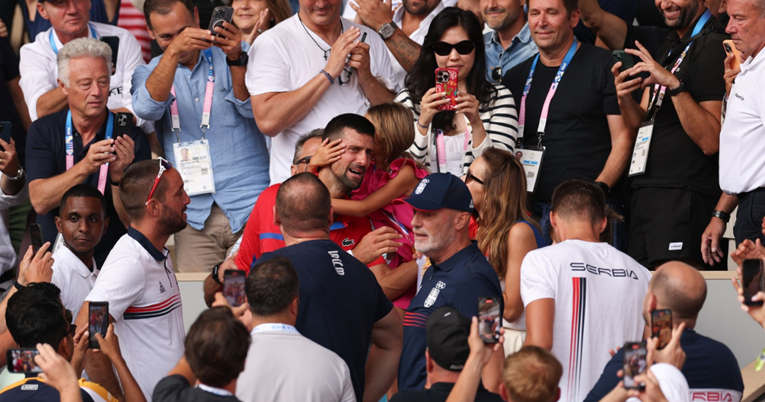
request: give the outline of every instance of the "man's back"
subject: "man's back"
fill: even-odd
[[[728,347],[721,343],[697,333],[692,329],[686,329],[682,335],[680,344],[687,357],[681,371],[689,383],[691,401],[716,401],[737,402],[741,400],[744,386],[737,360]],[[612,358],[605,367],[599,379],[584,401],[589,402],[598,402],[616,386],[620,379],[616,376],[616,372],[622,369],[623,352],[619,350]]]
[[[525,306],[539,299],[555,299],[552,353],[563,365],[563,374],[560,382],[561,392],[561,401],[577,402],[581,400],[596,381],[598,374],[609,360],[607,350],[628,341],[642,341],[645,325],[642,318],[642,302],[652,274],[625,254],[605,243],[598,243],[575,240],[569,240],[558,244],[530,252],[525,258],[521,267],[521,295]]]
[[[8,386],[0,392],[0,402],[58,402],[60,399],[59,392],[51,386],[46,384],[38,377],[27,377],[22,380]],[[97,384],[81,379],[79,382],[83,402],[109,402],[117,400],[107,392],[104,388]]]
[[[261,401],[284,402],[300,401],[307,402],[314,401],[319,402],[332,401],[352,402],[356,401],[347,364],[336,354],[296,332],[273,330],[266,325],[255,328],[252,332],[252,343],[249,349],[245,367],[237,384],[236,396],[243,401]],[[277,327],[293,328],[279,324],[273,324]]]
[[[357,399],[361,400],[363,388],[366,357],[371,340],[372,328],[375,322],[385,317],[392,309],[392,304],[384,294],[371,271],[363,264],[332,241],[323,239],[299,243],[264,255],[257,261],[262,262],[277,256],[284,256],[290,258],[298,274],[300,283],[299,300],[299,308],[296,325],[297,330],[307,338],[336,353],[348,364]]]

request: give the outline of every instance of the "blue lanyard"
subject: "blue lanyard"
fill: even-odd
[[[65,141],[66,159],[66,171],[70,170],[74,164],[73,133],[71,111],[67,112],[66,127]],[[101,165],[99,172],[98,190],[103,194],[105,190],[108,163]],[[113,135],[113,114],[107,110],[108,115],[105,139],[111,139]],[[87,144],[83,144],[84,147]]]
[[[557,72],[544,103],[540,116],[537,130],[539,138],[538,145],[541,149],[541,142],[546,126],[551,101],[564,74],[571,62],[574,56],[578,46],[578,42],[575,36],[574,40]],[[526,103],[527,96],[530,91],[536,67],[540,57],[538,53],[534,60],[524,87],[521,103],[519,121],[519,131],[523,136],[523,129],[525,125]]]
[[[52,27],[49,34],[49,41],[53,51],[57,55],[59,51],[56,45],[55,39],[54,36],[54,30]],[[93,37],[93,38],[98,39],[99,37],[93,25],[89,23],[88,25],[90,30]]]

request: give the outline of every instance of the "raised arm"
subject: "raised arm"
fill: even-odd
[[[377,0],[354,0],[356,4],[352,1],[348,1],[348,5],[357,13],[363,24],[378,32],[383,25],[393,21],[392,0],[387,0],[383,1]],[[387,47],[405,71],[410,72],[419,55],[421,46],[412,40],[398,27],[397,27],[393,35],[384,41]]]
[[[579,6],[582,20],[585,25],[596,33],[597,37],[611,50],[618,50],[623,49],[627,34],[627,25],[624,20],[613,14],[607,12],[602,9],[597,0],[579,0]]]
[[[407,165],[402,168],[396,176],[385,184],[385,185],[362,200],[355,200],[333,199],[332,203],[335,213],[347,216],[364,217],[388,205],[394,200],[410,192],[417,184],[420,180],[415,176],[415,172],[412,167]]]

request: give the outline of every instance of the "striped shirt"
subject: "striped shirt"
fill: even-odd
[[[515,102],[510,90],[501,85],[497,85],[498,94],[494,102],[488,105],[479,105],[479,113],[487,135],[486,139],[478,146],[474,147],[471,140],[468,147],[463,156],[463,173],[467,172],[470,165],[476,158],[480,157],[484,150],[495,147],[512,152],[516,146],[518,135],[518,120]],[[435,147],[435,138],[429,130],[427,135],[420,135],[417,126],[419,118],[419,105],[414,105],[407,89],[398,94],[395,100],[407,106],[413,111],[415,119],[414,123],[416,132],[414,144],[408,150],[416,160],[432,170],[431,165],[431,147]]]

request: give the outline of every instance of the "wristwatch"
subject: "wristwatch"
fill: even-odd
[[[726,223],[728,223],[730,219],[730,214],[727,213],[723,211],[717,210],[712,213],[712,217],[714,217],[718,218],[722,220]]]
[[[15,177],[10,177],[12,176],[6,175],[6,176],[9,180],[16,181],[17,181],[21,178],[24,173],[24,171],[22,167],[20,166]]]
[[[607,198],[610,192],[610,188],[606,183],[598,181],[595,182],[595,183],[603,192]]]
[[[391,22],[383,24],[378,31],[379,35],[381,36],[383,40],[386,40],[390,38],[394,33],[398,27],[397,26],[392,20]]]
[[[674,89],[669,89],[666,91],[666,95],[672,97],[687,91],[687,89],[683,81],[679,80],[680,83],[678,87]]]
[[[238,59],[232,60],[230,60],[227,56],[226,61],[228,66],[246,66],[248,62],[248,55],[246,52],[242,52],[239,57]]]
[[[223,283],[220,281],[219,276],[219,268],[222,263],[220,264],[215,265],[212,271],[212,279],[217,283],[222,285]]]

